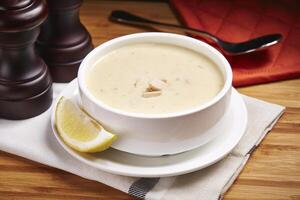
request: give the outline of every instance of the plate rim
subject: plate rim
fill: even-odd
[[[63,148],[66,151],[73,157],[79,161],[84,163],[91,167],[105,171],[114,174],[135,177],[145,177],[149,178],[160,177],[164,177],[175,176],[190,173],[207,167],[216,163],[228,155],[237,145],[245,133],[247,129],[248,119],[248,112],[244,101],[241,95],[237,92],[235,88],[232,87],[232,97],[236,92],[237,97],[241,99],[242,112],[244,116],[243,124],[241,130],[242,130],[238,138],[233,142],[231,146],[226,148],[227,151],[222,154],[216,158],[214,158],[210,161],[198,166],[194,167],[194,166],[187,169],[185,168],[164,173],[154,174],[148,173],[144,173],[120,170],[114,170],[104,166],[105,165],[100,165],[81,156],[79,152],[77,152],[63,142],[56,130],[54,122],[56,106],[61,96],[68,91],[73,89],[74,93],[78,87],[77,78],[73,79],[59,94],[56,98],[51,111],[51,126],[52,132],[58,142]],[[150,156],[135,155],[141,157],[148,157]],[[131,154],[125,152],[121,151],[126,154]],[[200,148],[202,147],[197,147]],[[194,150],[189,150],[192,151]],[[168,155],[171,156],[173,155]]]

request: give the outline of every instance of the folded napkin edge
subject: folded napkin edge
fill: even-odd
[[[242,157],[244,157],[244,160],[243,161],[234,173],[228,180],[226,184],[224,186],[220,194],[219,198],[220,200],[223,199],[225,194],[231,186],[242,171],[243,169],[250,157],[250,154],[247,155]]]

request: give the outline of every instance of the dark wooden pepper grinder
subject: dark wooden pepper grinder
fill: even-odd
[[[74,79],[77,75],[78,67],[83,59],[93,48],[90,35],[83,25],[81,23],[79,17],[79,9],[83,0],[49,0],[47,1],[49,8],[49,16],[46,21],[42,25],[40,34],[37,42],[37,46],[40,54],[48,65],[54,82],[68,82]]]
[[[42,59],[36,54],[34,44],[40,32],[39,25],[46,19],[48,11],[46,3],[42,0],[1,0],[0,3],[0,118],[13,119],[23,119],[35,116],[43,112],[51,105],[52,99],[52,82],[46,65]]]

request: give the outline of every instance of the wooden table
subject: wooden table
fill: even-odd
[[[279,199],[300,199],[300,81],[299,79],[242,88],[238,89],[241,93],[271,102],[280,104],[287,107],[286,111],[274,128],[266,137],[258,149],[254,152],[243,171],[225,196],[225,199],[270,199],[274,200]],[[97,182],[87,180],[60,170],[56,169],[33,162],[8,153],[0,152],[0,199],[12,199],[16,200],[21,199],[54,199],[59,200],[74,199],[99,199],[124,200],[133,198],[126,194]],[[98,45],[110,39],[126,34],[144,31],[144,30],[112,23],[106,19],[112,9],[123,9],[155,19],[174,23],[178,23],[166,2],[140,1],[105,1],[89,0],[84,2],[81,12],[81,18],[83,22],[92,35],[94,44]]]

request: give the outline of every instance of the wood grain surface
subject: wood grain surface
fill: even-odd
[[[241,93],[271,102],[280,104],[287,107],[285,114],[281,118],[272,131],[268,134],[259,147],[253,154],[242,172],[233,185],[225,195],[225,199],[243,200],[248,199],[266,200],[293,199],[293,200],[300,199],[300,81],[299,79],[247,87],[238,89]],[[89,200],[96,199],[125,200],[134,199],[126,194],[97,182],[86,180],[75,175],[30,161],[4,152],[0,152],[0,200],[7,200],[34,199],[44,200],[49,199],[62,200],[71,199],[75,200],[80,199],[85,199]],[[178,23],[167,3],[163,2],[141,1],[108,1],[86,0],[81,10],[81,17],[82,21],[90,32],[92,36],[94,44],[98,45],[110,39],[126,34],[145,31],[142,29],[112,23],[107,20],[110,11],[116,9],[125,9],[141,15],[167,22]]]

